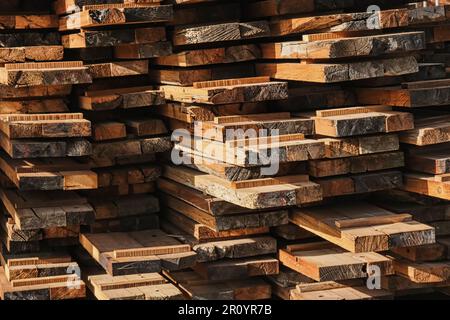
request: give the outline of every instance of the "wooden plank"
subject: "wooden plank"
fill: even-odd
[[[383,170],[398,168],[405,166],[404,156],[402,152],[392,152],[390,153],[381,153],[358,156],[359,157],[350,157],[335,159],[319,160],[309,161],[308,166],[310,176],[317,177],[325,177],[341,175],[362,173]]]
[[[378,222],[376,217],[381,216],[393,215],[395,220],[396,214],[372,205],[360,202],[361,203],[344,204],[335,206],[299,209],[295,210],[290,216],[291,222],[351,252],[373,252],[385,251],[395,247],[408,247],[418,245],[430,244],[435,242],[435,233],[433,228],[415,221],[398,222],[386,224],[383,224],[384,220]],[[350,220],[362,218],[375,217],[371,222],[371,226],[359,226],[339,229],[336,225],[336,221],[340,221],[345,218]]]
[[[200,275],[192,271],[179,271],[177,272],[164,272],[164,274],[182,290],[189,298],[197,300],[263,300],[271,297],[271,289],[270,285],[260,278],[254,278],[238,280],[218,281],[203,280]]]
[[[370,267],[375,266],[379,267],[383,276],[394,274],[393,262],[388,258],[374,252],[353,254],[326,242],[322,243],[324,248],[315,248],[311,245],[287,246],[287,248],[279,250],[279,258],[281,263],[317,281],[334,281],[363,278],[367,277],[367,271]]]
[[[230,280],[250,277],[271,275],[278,273],[279,263],[277,259],[266,257],[261,257],[255,258],[236,259],[197,264],[192,268],[204,278],[210,280]]]
[[[101,111],[105,110],[126,109],[146,107],[163,105],[165,101],[162,91],[155,90],[151,87],[130,87],[132,88],[127,88],[111,90],[102,90],[86,91],[84,95],[79,97],[79,107],[85,110]]]
[[[174,46],[191,45],[208,43],[234,41],[266,37],[270,35],[269,26],[266,21],[256,21],[252,22],[240,23],[236,22],[220,24],[213,24],[201,26],[185,26],[175,27],[173,39]]]
[[[302,81],[320,83],[331,83],[366,79],[390,76],[397,76],[415,73],[419,71],[418,64],[414,57],[410,56],[406,56],[401,58],[394,58],[361,62],[343,63],[319,63],[311,64],[289,63],[258,63],[256,66],[256,73],[261,76],[269,76],[274,79],[279,80],[283,80]],[[368,104],[384,104],[376,102]]]
[[[31,29],[53,29],[57,28],[58,24],[58,18],[56,15],[36,14],[29,14],[7,15],[8,14],[0,16],[0,22],[2,26],[2,29],[12,29],[16,30]]]
[[[438,116],[424,117],[416,116],[414,122],[414,129],[401,133],[399,137],[401,142],[403,143],[420,146],[424,146],[450,142],[450,127],[448,124],[450,117],[443,115]]]
[[[404,176],[404,185],[402,189],[411,192],[426,195],[437,198],[448,200],[450,200],[450,185],[446,180],[440,181],[435,176],[426,174],[410,173],[406,173]]]
[[[259,228],[270,227],[287,224],[288,222],[288,211],[283,210],[255,212],[243,213],[231,215],[211,216],[207,213],[201,210],[189,205],[178,199],[167,194],[161,194],[160,197],[161,201],[166,207],[176,211],[197,222],[205,225],[211,229],[217,232],[237,230],[248,228]]]
[[[91,126],[90,121],[83,119],[82,114],[76,113],[63,113],[65,114],[23,115],[0,115],[0,131],[10,139],[33,138],[52,138],[75,137],[86,137],[91,135]]]
[[[64,49],[62,46],[56,45],[45,45],[43,46],[32,46],[16,47],[0,48],[0,63],[14,63],[29,62],[52,61],[63,60]]]
[[[114,30],[84,31],[79,33],[63,35],[61,39],[62,45],[66,48],[70,49],[85,48],[92,48],[116,46],[123,44],[138,44],[153,43],[166,40],[166,36],[165,29],[161,27],[155,27],[151,28],[122,29]]]
[[[358,102],[364,104],[380,104],[401,107],[407,107],[411,108],[422,107],[448,105],[450,102],[450,87],[437,87],[429,88],[425,87],[420,89],[404,89],[395,85],[394,87],[376,88],[359,88],[355,90],[356,92]]]
[[[207,193],[208,194],[222,199],[243,207],[251,209],[256,209],[271,208],[305,203],[309,203],[321,200],[321,194],[320,189],[317,184],[310,182],[300,182],[295,184],[291,184],[275,186],[269,186],[236,190],[232,190],[228,188],[228,183],[222,179],[206,174],[202,174],[190,169],[178,168],[171,166],[166,166],[164,172],[165,177],[180,183]]]
[[[167,247],[170,252],[170,247],[177,248],[180,244],[178,241],[159,230],[148,230],[126,233],[84,234],[80,235],[80,243],[103,268],[112,276],[143,273],[159,272],[163,268],[171,270],[176,270],[191,267],[195,262],[196,256],[194,252],[190,251],[178,253],[169,253],[165,250],[161,251],[157,248],[162,246]],[[130,250],[130,249],[139,251],[123,251],[125,256],[121,256],[122,251],[118,251],[120,256],[116,258],[114,252],[118,250]],[[152,253],[162,253],[157,255],[153,254],[146,255],[147,252]],[[133,252],[139,252],[140,256],[135,256]],[[154,248],[155,252],[149,252],[150,248]]]
[[[94,5],[99,4],[94,1],[90,0],[57,0],[54,5],[55,12],[59,15],[67,14],[75,12],[78,12],[82,10],[84,6],[88,5]],[[113,5],[115,4],[119,6],[121,5],[130,3],[135,4],[139,4],[158,5],[162,0],[138,0],[140,1],[132,0],[107,0],[102,3],[108,5],[106,4]]]
[[[60,19],[59,26],[59,31],[64,31],[95,27],[103,26],[122,25],[127,25],[139,23],[151,23],[166,22],[172,20],[173,16],[172,5],[160,5],[156,6],[152,4],[132,4],[116,5],[114,4],[110,5],[106,4],[94,6],[83,6],[83,10],[79,12],[71,14]]]
[[[155,64],[162,66],[187,67],[202,66],[216,64],[221,64],[242,62],[255,60],[261,57],[261,51],[256,45],[248,44],[243,45],[209,49],[201,49],[185,51],[166,56],[156,58],[154,61]]]
[[[88,276],[87,285],[98,300],[176,300],[183,299],[183,294],[174,285],[170,283],[161,275],[157,273],[146,273],[145,274],[118,276],[111,276],[107,274],[97,274]]]
[[[82,62],[38,62],[34,63],[28,62],[29,63],[5,64],[0,70],[0,83],[12,87],[41,86],[62,85],[83,84],[92,82],[91,76],[90,76],[86,67],[82,65]]]
[[[392,132],[405,131],[414,128],[414,124],[413,115],[409,113],[398,112],[394,111],[383,111],[361,112],[359,108],[356,108],[355,113],[323,117],[319,116],[313,118],[315,122],[315,130],[317,134],[332,137],[347,137],[361,135],[373,134],[385,132]]]
[[[217,104],[229,104],[236,103],[255,102],[275,100],[285,99],[288,97],[287,88],[287,83],[283,82],[270,82],[262,84],[244,85],[237,86],[197,89],[192,87],[162,86],[160,88],[165,94],[167,100],[190,103]]]
[[[335,59],[349,57],[380,56],[381,55],[421,50],[426,47],[425,40],[425,34],[421,32],[406,32],[394,34],[344,38],[321,40],[310,42],[299,41],[285,42],[281,42],[262,45],[263,58],[268,59]],[[391,45],[395,43],[400,45]]]

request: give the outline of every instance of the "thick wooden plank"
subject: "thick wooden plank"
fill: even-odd
[[[321,200],[321,192],[320,188],[317,184],[310,182],[301,182],[276,186],[268,186],[233,190],[229,188],[229,183],[220,178],[205,174],[189,169],[179,168],[171,166],[165,166],[163,176],[180,183],[207,193],[212,196],[217,197],[243,207],[253,209],[274,208],[288,205],[295,205],[314,202]]]
[[[334,281],[363,278],[367,277],[367,271],[373,266],[379,267],[383,276],[394,274],[393,262],[388,258],[373,252],[356,254],[348,252],[327,242],[316,243],[293,245],[288,245],[286,248],[279,251],[279,256],[280,262],[286,266],[299,272],[317,281]]]
[[[162,268],[172,270],[177,270],[190,267],[195,263],[196,255],[193,251],[178,253],[172,253],[162,252],[162,254],[153,254],[145,255],[147,249],[151,249],[156,250],[163,246],[170,250],[180,245],[180,242],[173,238],[168,236],[163,232],[159,230],[149,230],[126,233],[84,234],[80,235],[80,243],[103,268],[112,276],[143,273],[159,272]],[[143,256],[115,257],[116,250],[131,250],[142,250]]]
[[[30,63],[6,64],[0,70],[0,83],[12,87],[41,86],[66,85],[91,83],[92,79],[86,67],[80,62],[38,62],[34,63],[28,62]]]
[[[352,252],[373,252],[385,251],[395,247],[406,247],[420,245],[430,244],[435,242],[435,233],[433,228],[415,221],[399,222],[387,224],[377,221],[377,216],[395,215],[394,213],[369,204],[361,202],[357,203],[311,208],[297,209],[290,216],[291,222],[343,248]],[[371,218],[364,226],[341,228],[336,227],[336,221],[346,219],[357,219],[359,218]]]
[[[162,92],[154,89],[151,87],[133,87],[129,88],[109,90],[100,90],[86,91],[83,96],[79,96],[79,107],[85,110],[102,111],[106,110],[140,108],[143,107],[158,106],[164,104],[165,100]]]
[[[60,19],[59,28],[60,31],[74,30],[79,29],[103,26],[120,25],[125,25],[140,23],[151,23],[166,22],[172,20],[173,16],[172,5],[161,5],[157,6],[153,5],[138,4],[118,5],[107,5],[93,6],[84,6],[82,11],[68,15]]]
[[[161,86],[160,88],[165,94],[167,100],[189,103],[218,104],[227,104],[251,102],[255,102],[286,99],[288,96],[287,87],[287,83],[283,82],[269,82],[265,83],[248,85],[226,86],[222,87],[198,89],[193,87]]]
[[[138,44],[153,43],[166,40],[166,36],[165,29],[161,27],[155,27],[151,28],[123,29],[112,30],[90,31],[82,31],[79,33],[63,35],[61,39],[63,47],[70,49],[85,48],[110,47],[124,44]]]
[[[263,58],[268,59],[333,59],[349,57],[370,56],[377,56],[395,53],[421,50],[426,47],[424,33],[420,32],[409,32],[394,34],[344,38],[314,41],[312,42],[297,41],[291,42],[282,42],[262,45]]]
[[[220,42],[234,41],[266,37],[270,35],[269,24],[265,21],[256,21],[254,22],[238,23],[238,22],[219,24],[213,24],[201,26],[185,26],[175,27],[173,39],[174,46],[191,45]]]
[[[323,83],[331,83],[367,79],[381,77],[405,75],[415,73],[419,71],[418,64],[414,57],[410,56],[406,56],[401,58],[394,58],[359,62],[343,63],[316,63],[312,64],[290,63],[258,63],[256,66],[257,74],[263,76],[269,76],[274,79]],[[381,104],[383,103],[375,102],[371,104]]]

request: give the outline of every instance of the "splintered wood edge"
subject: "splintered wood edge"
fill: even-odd
[[[257,146],[261,144],[271,143],[273,142],[278,143],[296,141],[301,141],[305,140],[305,135],[301,133],[297,133],[293,134],[283,135],[278,136],[256,137],[258,138],[242,139],[232,140],[225,142],[225,145],[232,148],[234,147],[251,146]]]
[[[14,114],[0,115],[0,121],[8,122],[21,121],[37,121],[60,120],[84,120],[82,113],[55,113],[51,114]]]
[[[214,124],[225,124],[242,122],[255,121],[263,121],[280,120],[291,119],[291,112],[276,112],[274,113],[268,113],[256,114],[242,115],[220,116],[214,117]]]
[[[18,63],[9,63],[4,65],[5,70],[19,70],[42,69],[63,69],[80,68],[84,67],[83,62],[81,61],[60,61],[56,62],[40,62]]]
[[[346,115],[359,114],[375,112],[392,111],[392,107],[388,106],[378,105],[377,106],[357,107],[345,108],[341,109],[325,110],[317,110],[316,112],[316,116],[318,117],[322,117],[341,116]]]
[[[132,8],[138,8],[155,7],[159,7],[162,0],[153,0],[153,2],[145,3],[125,3],[109,4],[85,5],[82,7],[82,11],[95,10],[111,9]]]
[[[113,254],[116,259],[120,258],[135,257],[142,257],[158,255],[174,254],[181,253],[186,253],[191,251],[190,245],[176,245],[172,246],[169,246],[149,248],[130,249],[114,250]]]
[[[34,258],[8,259],[7,264],[8,267],[32,266],[39,265],[51,264],[64,263],[68,263],[72,262],[72,260],[70,256],[65,256],[67,257],[58,257],[42,258],[36,257]]]
[[[11,283],[12,287],[18,288],[16,287],[33,286],[37,286],[47,284],[63,283],[67,283],[69,281],[80,281],[80,278],[76,275],[65,275],[61,276],[54,276],[38,278],[28,279],[24,279],[12,280]]]
[[[270,82],[270,77],[266,76],[262,76],[260,77],[253,77],[233,79],[215,80],[212,81],[196,82],[193,83],[193,87],[197,89],[212,88],[217,87],[241,85],[250,84],[265,83]]]

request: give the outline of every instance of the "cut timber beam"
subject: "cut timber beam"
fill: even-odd
[[[291,42],[282,42],[270,44],[262,44],[263,59],[303,59],[307,60],[322,59],[333,59],[350,57],[379,56],[387,54],[422,50],[426,47],[425,40],[425,34],[422,32],[410,32],[406,33],[399,33],[395,34],[342,38],[325,40],[321,40],[310,42],[299,41]]]
[[[172,46],[170,42],[166,41],[160,41],[160,42],[140,44],[129,44],[119,45],[114,47],[114,57],[118,59],[147,59],[165,56],[172,54]]]
[[[326,149],[325,147],[326,158],[331,159],[350,157],[360,156],[385,152],[398,151],[400,148],[399,139],[397,134],[386,134],[382,135],[376,135],[359,137],[343,138],[330,138],[318,139],[325,143]]]
[[[14,280],[10,282],[6,279],[3,268],[0,268],[0,297],[4,300],[59,300],[84,298],[86,294],[85,285],[83,281],[76,277],[69,275],[28,279]],[[69,281],[73,286],[66,286]]]
[[[175,46],[204,44],[209,43],[234,41],[266,37],[270,36],[269,24],[265,21],[258,21],[254,22],[237,23],[237,22],[218,24],[214,24],[199,26],[189,26],[175,27],[173,39],[173,42]]]
[[[82,139],[69,139],[62,141],[43,140],[43,141],[23,139],[17,140],[10,140],[2,133],[0,133],[0,145],[11,158],[16,159],[36,158],[59,157],[78,157],[87,156],[92,153],[92,148],[89,141]]]
[[[59,28],[60,31],[74,30],[79,29],[103,26],[120,25],[126,25],[140,23],[151,23],[166,22],[172,20],[173,16],[173,11],[171,5],[138,4],[118,5],[110,5],[106,4],[104,5],[84,6],[82,11],[68,15],[60,19]]]
[[[91,125],[90,121],[83,119],[83,115],[80,113],[65,113],[61,114],[47,114],[37,115],[33,114],[17,115],[0,115],[0,130],[4,135],[10,139],[37,138],[42,138],[87,137],[91,135]]]
[[[450,116],[442,115],[443,116],[421,117],[415,116],[414,129],[404,132],[399,135],[400,139],[400,142],[407,144],[419,146],[424,146],[450,142]]]
[[[87,65],[89,72],[93,79],[105,78],[120,77],[131,76],[144,75],[148,74],[148,69],[149,67],[148,60],[131,60],[129,61],[114,62],[110,62],[91,64]]]
[[[42,86],[65,85],[80,84],[91,83],[92,80],[87,68],[79,61],[72,62],[46,62],[28,63],[6,64],[0,69],[0,83],[12,87]]]
[[[447,174],[434,176],[434,175],[423,174],[409,173],[404,173],[404,183],[403,190],[446,200],[450,200],[450,185]]]
[[[321,135],[331,137],[348,137],[362,135],[403,131],[409,130],[414,128],[414,122],[413,115],[409,113],[392,111],[389,107],[381,106],[369,106],[365,107],[356,107],[352,108],[328,110],[324,112],[317,111],[314,118],[315,124],[315,133]]]
[[[26,14],[8,15],[4,15],[0,16],[0,22],[2,29],[6,29],[10,30],[12,29],[16,30],[31,29],[54,29],[58,27],[58,17],[55,15]]]
[[[250,44],[248,45],[244,45],[209,49],[205,49],[185,51],[171,55],[156,58],[153,62],[157,65],[163,66],[186,67],[202,66],[216,64],[222,64],[252,61],[261,58],[261,50],[255,45]]]
[[[393,262],[396,274],[410,280],[415,283],[448,283],[450,278],[450,261],[436,262],[411,262],[407,260],[399,258],[395,258]]]
[[[404,88],[400,86],[376,88],[362,88],[354,89],[357,97],[358,103],[365,104],[380,104],[392,106],[413,108],[420,107],[441,106],[450,104],[450,86],[426,87],[426,81],[423,82],[423,87],[414,89]]]
[[[165,29],[161,27],[155,27],[151,28],[123,29],[113,30],[91,31],[83,31],[76,34],[62,35],[62,43],[65,48],[72,49],[86,48],[109,47],[124,44],[138,44],[153,43],[166,40],[166,36]]]
[[[77,162],[69,158],[51,158],[20,160],[12,159],[2,151],[0,154],[0,168],[5,174],[20,190],[69,190],[92,189],[96,189],[98,185],[97,180],[97,175],[93,172],[89,170],[89,166]]]
[[[153,5],[158,6],[163,0],[101,0],[101,4],[99,4],[99,1],[93,0],[57,0],[54,4],[54,11],[59,15],[69,14],[75,12],[81,12],[84,6],[91,7],[95,7],[99,6],[100,8],[104,6],[111,6],[115,5],[118,7],[130,5],[132,6],[137,4],[148,5]]]
[[[86,225],[91,223],[95,220],[94,209],[87,202],[87,200],[70,191],[60,192],[23,192],[19,193],[17,190],[5,189],[0,189],[0,195],[7,212],[11,215],[18,230],[25,230],[46,229],[56,227],[64,227],[76,225]]]
[[[186,146],[181,142],[175,145],[174,149],[192,155],[194,165],[204,165],[214,167],[216,164],[219,168],[220,162],[243,167],[262,166],[268,163],[263,161],[276,151],[278,153],[276,162],[283,163],[294,162],[318,159],[324,158],[325,152],[325,147],[324,143],[316,140],[304,139],[283,141],[282,138],[287,136],[281,136],[277,139],[278,136],[272,136],[271,139],[266,139],[267,145],[264,141],[264,137],[259,140],[255,139],[255,143],[248,146],[243,146],[239,145],[241,141],[235,139],[237,146],[234,146],[216,141],[200,140],[194,140],[192,147]],[[283,119],[283,124],[287,121]]]
[[[106,274],[89,275],[86,282],[88,287],[98,300],[179,300],[184,298],[182,292],[169,282],[161,275],[157,273],[145,273],[141,274],[117,276],[113,276]]]
[[[286,82],[263,82],[265,83],[253,84],[245,84],[228,86],[208,87],[202,88],[170,86],[161,86],[160,88],[165,94],[167,100],[189,103],[218,104],[227,104],[251,102],[255,102],[288,99],[288,88]]]
[[[285,80],[300,81],[322,83],[331,83],[366,79],[391,76],[397,76],[415,73],[419,71],[418,63],[414,57],[410,56],[399,58],[391,58],[387,59],[358,62],[344,63],[316,63],[312,64],[300,63],[258,63],[256,66],[256,73],[261,76],[269,76],[274,79],[279,80]],[[380,103],[371,103],[374,104],[382,104]]]
[[[55,45],[48,45],[44,46],[32,46],[16,47],[0,48],[0,63],[10,63],[33,62],[52,61],[56,61],[63,60],[63,56],[64,50],[63,46]]]
[[[79,96],[79,107],[84,110],[101,111],[119,109],[126,109],[146,107],[163,105],[165,102],[163,91],[155,90],[151,87],[132,87],[128,88],[109,90],[102,90],[86,91],[83,96]]]
[[[314,133],[314,119],[309,119],[305,117],[288,117],[280,119],[271,118],[271,114],[264,114],[265,117],[258,117],[258,115],[251,115],[240,117],[235,120],[218,124],[214,121],[205,121],[194,123],[194,133],[198,136],[206,139],[224,143],[234,143],[238,147],[246,144],[245,140],[251,140],[249,148],[257,149],[258,144],[261,144],[261,149],[270,147],[271,140],[274,144],[279,143],[281,148],[285,145],[289,150],[289,145],[295,144],[293,141],[289,141],[290,137],[295,137],[296,134],[311,135]],[[211,143],[209,148],[216,149],[217,144]],[[303,140],[308,143],[313,140]],[[320,151],[317,156],[320,157],[321,153]],[[215,151],[220,153],[220,149]],[[318,145],[322,144],[318,141]],[[208,142],[203,143],[208,145]]]

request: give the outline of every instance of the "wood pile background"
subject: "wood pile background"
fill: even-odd
[[[217,299],[232,300],[352,300],[391,299],[418,294],[450,294],[450,1],[395,0],[256,0],[252,1],[188,0],[13,0],[0,2],[0,300],[45,300],[78,299],[121,300]]]

